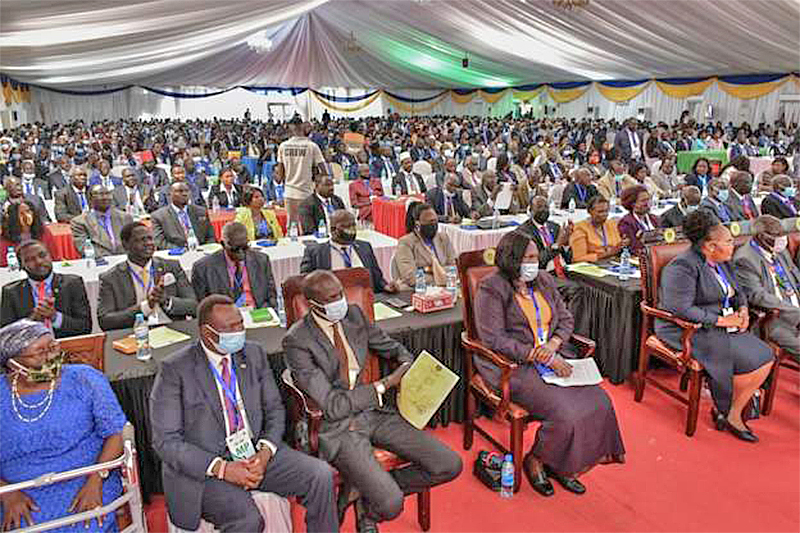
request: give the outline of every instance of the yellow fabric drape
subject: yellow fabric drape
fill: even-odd
[[[688,84],[676,84],[674,85],[656,80],[656,84],[660,91],[670,97],[682,99],[692,96],[702,95],[708,87],[717,80],[713,77],[706,80]]]
[[[465,95],[460,95],[454,91],[450,91],[451,98],[454,103],[462,105],[470,103],[474,98],[478,91],[475,91]]]
[[[534,90],[528,91],[523,91],[513,90],[513,98],[523,101],[527,101],[537,97],[541,94],[545,87],[542,86]]]
[[[650,81],[646,81],[637,86],[627,87],[612,87],[604,85],[600,83],[595,84],[599,93],[608,100],[615,102],[625,102],[637,96],[650,85]]]
[[[585,86],[569,89],[554,89],[549,86],[547,87],[548,93],[553,101],[557,103],[567,103],[577,99],[584,95],[591,86],[591,84]]]
[[[447,92],[435,98],[431,103],[426,103],[422,106],[409,104],[409,103],[401,101],[381,91],[383,95],[393,107],[402,112],[415,114],[418,113],[424,113],[429,111],[436,107],[448,94]]]
[[[509,89],[495,93],[489,93],[479,89],[478,93],[485,102],[492,104],[496,103],[502,99],[507,93]]]
[[[760,83],[756,84],[740,85],[732,84],[718,80],[718,85],[721,90],[730,95],[740,99],[752,99],[761,97],[769,94],[780,87],[789,80],[790,76],[785,77],[771,82]]]
[[[324,106],[330,109],[341,112],[353,112],[358,111],[367,107],[373,103],[378,98],[382,95],[382,91],[378,91],[371,97],[353,107],[344,107],[333,104],[320,97],[316,94],[312,92],[311,94]]]

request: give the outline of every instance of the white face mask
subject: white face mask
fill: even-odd
[[[24,180],[31,180],[35,178],[35,174],[33,173],[24,173],[23,172],[22,177]]]
[[[346,298],[343,296],[337,300],[324,305],[312,300],[312,303],[316,305],[318,308],[322,308],[324,317],[329,321],[335,323],[340,321],[347,315],[348,305]]]
[[[520,280],[527,283],[535,280],[538,274],[539,265],[535,263],[522,263],[520,266]]]
[[[773,253],[778,254],[782,252],[787,249],[788,243],[788,237],[784,235],[785,236],[780,236],[775,239],[773,246]]]

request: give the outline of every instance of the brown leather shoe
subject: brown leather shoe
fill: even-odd
[[[523,458],[523,470],[528,481],[534,490],[543,496],[548,497],[554,495],[554,489],[552,484],[545,473],[543,467],[540,462],[538,470],[535,465],[539,462],[529,451]]]

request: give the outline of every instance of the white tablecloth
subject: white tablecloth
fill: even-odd
[[[99,276],[127,258],[123,255],[106,257],[107,264],[99,266],[90,266],[85,259],[66,262],[54,262],[54,272],[78,275],[84,279],[88,298],[92,309],[93,331],[100,331],[97,321],[97,309],[99,290]],[[252,243],[252,248],[269,256],[276,285],[278,288],[287,278],[300,273],[300,266],[306,245],[301,241],[292,242],[287,239],[276,246],[264,248]],[[372,246],[377,260],[387,280],[389,279],[391,260],[398,241],[394,238],[372,231],[359,231],[358,239],[369,241]],[[168,259],[178,260],[189,278],[191,277],[191,269],[195,262],[209,253],[214,252],[192,251],[186,252],[180,256],[169,256],[168,251],[158,251],[155,256]],[[27,277],[23,271],[13,272],[6,268],[0,268],[0,286]],[[303,237],[302,241],[315,241],[314,237]]]

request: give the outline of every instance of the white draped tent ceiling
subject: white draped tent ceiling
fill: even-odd
[[[587,8],[568,12],[558,8],[549,0],[1,0],[0,5],[0,72],[14,79],[46,87],[79,89],[127,85],[231,87],[238,85],[284,87],[474,88],[505,87],[549,82],[791,72],[800,69],[800,2],[793,0],[592,0]],[[267,53],[254,52],[244,41],[258,31],[266,31],[273,44]],[[347,44],[352,31],[360,51]],[[466,53],[470,68],[461,68]]]

